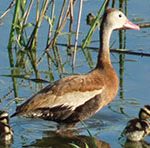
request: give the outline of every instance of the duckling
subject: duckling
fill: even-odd
[[[137,118],[130,120],[127,124],[126,129],[125,127],[124,133],[128,140],[133,141],[139,141],[143,139],[143,138],[149,134],[150,134],[150,123],[146,120],[142,120],[138,118]]]
[[[126,136],[128,140],[133,141],[142,141],[140,140],[144,139],[144,137],[150,134],[150,124],[149,120],[146,120],[150,118],[150,107],[149,105],[145,105],[143,109],[142,107],[141,110],[139,112],[139,118],[137,118],[133,119],[128,122],[126,127],[125,128],[123,132],[123,136],[124,135]]]
[[[3,144],[8,143],[12,140],[13,136],[13,131],[11,127],[9,125],[9,120],[8,113],[4,111],[0,111],[0,143],[5,143]]]

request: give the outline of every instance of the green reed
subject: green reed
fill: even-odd
[[[91,27],[85,39],[84,40],[83,44],[82,42],[82,47],[83,49],[90,44],[93,32],[95,31],[95,29],[100,22],[100,19],[102,15],[107,7],[109,3],[109,0],[105,0],[100,8],[96,17],[94,21],[91,25]]]
[[[29,1],[25,0],[17,0],[12,2],[11,9],[14,4],[13,18],[9,37],[8,46],[8,51],[9,59],[11,70],[11,74],[5,74],[2,76],[11,77],[13,84],[14,96],[17,97],[18,95],[18,83],[21,79],[22,84],[25,81],[33,81],[39,84],[44,82],[41,77],[44,73],[46,79],[50,79],[47,81],[53,81],[55,78],[55,69],[56,69],[59,77],[63,77],[65,71],[65,66],[66,62],[64,62],[63,57],[60,46],[57,46],[59,39],[63,36],[67,38],[66,44],[67,44],[66,56],[67,62],[71,63],[73,56],[74,51],[75,47],[71,46],[74,42],[76,31],[73,30],[73,26],[75,22],[74,13],[73,9],[77,8],[77,2],[73,0],[65,0],[61,1],[61,6],[59,12],[56,5],[56,1],[52,0],[42,0],[44,1],[37,0],[33,0]],[[83,49],[89,45],[89,33],[91,37],[97,23],[105,8],[107,7],[109,0],[105,0],[99,11],[93,26],[91,28],[85,38],[83,43],[82,50],[84,56],[90,68],[94,65],[90,50]],[[44,33],[42,32],[43,36],[46,38],[45,42],[45,46],[39,52],[38,40],[39,42],[39,35],[41,32],[41,28],[42,24],[46,24],[48,27],[46,31],[46,28]],[[43,71],[40,70],[40,66],[44,63],[47,70]],[[81,25],[80,23],[76,25]],[[83,7],[84,10],[84,4]],[[68,29],[65,28],[68,27]]]
[[[18,29],[17,28],[19,20],[20,10],[20,8],[21,4],[19,0],[17,0],[16,3],[14,13],[12,24],[10,34],[8,45],[8,51],[9,59],[11,70],[11,74],[14,75],[18,72],[16,71],[15,67],[14,55],[13,48],[13,44],[15,41],[15,33],[18,33]],[[18,96],[17,91],[17,85],[16,78],[12,77],[14,92],[14,96],[16,97]]]

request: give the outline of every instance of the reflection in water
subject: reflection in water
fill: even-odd
[[[66,133],[68,134],[65,136],[57,133],[53,131],[46,131],[43,136],[42,139],[35,139],[37,140],[30,145],[26,145],[25,147],[41,147],[48,148],[46,147],[59,148],[70,148],[75,147],[72,145],[76,145],[82,148],[86,148],[86,146],[87,144],[89,148],[110,148],[110,145],[107,143],[103,141],[99,140],[94,137],[82,135],[75,135],[73,136],[70,132],[69,130],[69,133],[71,134]]]
[[[124,66],[125,62],[125,54],[121,54],[120,52],[119,57],[119,73],[120,79],[119,83],[120,81],[119,87],[120,85],[120,92],[119,94],[121,99],[124,99],[124,92],[123,88],[124,82],[124,68],[125,64]],[[119,33],[119,48],[122,49],[126,49],[126,31],[124,30],[120,30]],[[127,10],[126,3],[124,6],[124,1],[119,1],[119,7],[127,16]]]
[[[123,136],[122,136],[118,139],[120,144],[122,148],[150,148],[150,142],[145,140],[137,141],[131,141],[127,139]]]
[[[11,148],[11,143],[13,142],[9,141],[6,141],[8,142],[3,143],[5,142],[0,142],[0,148]]]
[[[142,141],[136,142],[126,141],[123,147],[126,148],[150,148],[150,143],[146,142],[147,141]]]

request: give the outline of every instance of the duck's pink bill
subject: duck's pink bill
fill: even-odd
[[[128,20],[127,20],[125,24],[124,25],[125,28],[130,29],[136,30],[140,30],[140,27],[137,25]]]

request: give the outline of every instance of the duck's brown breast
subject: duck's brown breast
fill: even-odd
[[[113,65],[108,64],[102,69],[97,69],[97,70],[100,74],[100,75],[103,79],[105,88],[102,94],[101,95],[102,98],[104,98],[103,103],[104,106],[111,102],[115,97],[117,95],[119,83],[118,77],[113,67],[111,66]]]

